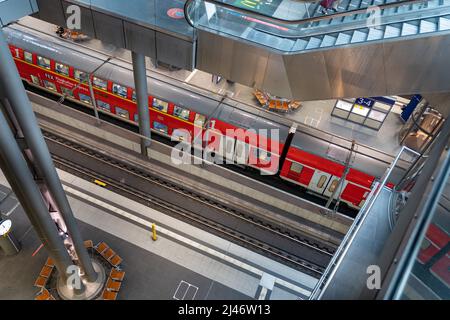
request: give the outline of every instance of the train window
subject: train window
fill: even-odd
[[[154,121],[153,124],[154,129],[163,133],[168,134],[168,128],[167,126],[156,121]]]
[[[65,96],[73,98],[74,96],[73,92],[72,90],[62,86],[60,86],[62,92]]]
[[[199,126],[203,126],[205,122],[206,119],[205,116],[204,116],[200,114],[196,114],[195,116],[194,123],[195,124]]]
[[[123,118],[129,119],[129,112],[126,110],[116,106],[115,108],[116,112],[116,114]]]
[[[104,111],[110,112],[111,111],[110,104],[107,103],[100,100],[97,100],[97,103],[98,107]]]
[[[121,86],[117,84],[113,83],[112,89],[113,93],[125,98],[127,98],[127,87]]]
[[[134,115],[134,121],[137,122],[139,121],[139,116],[136,112]]]
[[[69,74],[69,67],[65,65],[60,63],[56,63],[55,65],[55,69],[57,73],[68,76]]]
[[[33,63],[33,58],[32,53],[25,51],[24,52],[24,58],[26,62]]]
[[[132,99],[135,103],[136,101],[136,93],[134,89],[132,95]]]
[[[330,185],[328,189],[329,192],[334,192],[334,191],[336,188],[339,180],[334,180]]]
[[[153,101],[153,107],[157,109],[166,113],[167,113],[168,109],[168,102],[167,102],[154,98]]]
[[[33,75],[30,76],[32,81],[35,85],[40,85],[40,81],[39,78]]]
[[[88,83],[88,74],[79,70],[75,70],[74,73],[74,75],[75,79],[83,83]]]
[[[37,58],[38,65],[49,70],[51,69],[50,64],[50,59],[39,56]]]
[[[46,88],[53,91],[57,91],[56,85],[53,83],[49,81],[45,80],[43,81],[45,88]]]
[[[292,162],[290,167],[290,171],[297,173],[300,173],[302,171],[303,167],[301,164],[294,162]]]
[[[324,185],[327,179],[328,178],[324,175],[322,175],[319,180],[317,184],[317,188],[323,188]]]
[[[79,94],[80,101],[85,102],[83,103],[91,104],[91,97],[84,94],[79,93],[81,94]]]
[[[107,90],[107,81],[101,79],[96,77],[93,77],[93,85],[101,89],[106,90]]]
[[[181,107],[177,106],[175,106],[174,109],[174,115],[180,119],[189,120],[190,111]]]

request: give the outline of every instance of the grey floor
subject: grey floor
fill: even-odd
[[[184,290],[181,286],[176,297],[181,298],[185,293],[196,300],[207,300],[216,299],[233,300],[237,299],[244,300],[252,298],[171,262],[157,255],[142,249],[128,242],[83,222],[78,221],[80,231],[85,239],[91,238],[95,243],[104,241],[124,258],[122,266],[126,273],[126,278],[119,294],[119,299],[161,299],[168,300],[173,299],[181,281],[184,281],[199,289]],[[35,280],[47,257],[45,249],[41,249],[33,258],[32,253],[40,246],[40,242],[22,208],[18,207],[10,216],[14,225],[13,235],[20,241],[21,251],[15,256],[5,256],[0,249],[0,300],[32,299],[39,290],[33,286]],[[2,185],[0,190],[6,189]]]

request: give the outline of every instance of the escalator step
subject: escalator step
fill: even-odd
[[[325,35],[320,46],[321,47],[328,47],[333,46],[336,42],[336,37],[328,35]]]
[[[356,43],[366,41],[368,34],[364,32],[356,30],[353,33],[352,40],[351,38],[351,43]]]
[[[419,28],[418,26],[408,23],[403,23],[403,25],[401,35],[403,36],[414,35],[418,34]]]
[[[422,20],[420,24],[420,31],[418,32],[422,33],[433,32],[437,31],[437,26],[436,22],[429,21],[425,20]]]
[[[445,16],[447,17],[440,17],[439,20],[439,31],[446,30],[450,30],[450,16]]]
[[[351,35],[344,33],[340,33],[336,41],[335,45],[342,45],[349,44],[351,40]]]
[[[307,45],[305,49],[308,50],[308,49],[312,49],[319,48],[321,43],[322,39],[317,38],[313,37],[312,36],[309,40]]]
[[[370,28],[369,31],[368,38],[367,36],[367,41],[370,41],[382,39],[384,34],[383,30],[374,28]]]
[[[401,29],[400,28],[388,25],[387,27],[386,25],[385,31],[384,38],[388,38],[399,37],[401,33]]]

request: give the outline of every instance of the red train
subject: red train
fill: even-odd
[[[303,150],[299,145],[294,143],[284,146],[289,130],[286,126],[255,118],[254,116],[225,104],[221,112],[213,117],[209,114],[217,107],[217,101],[171,84],[149,77],[149,98],[151,125],[153,131],[167,137],[171,137],[175,129],[186,129],[193,135],[195,126],[203,132],[207,131],[210,137],[214,136],[221,148],[232,144],[231,153],[225,152],[220,154],[235,161],[239,159],[248,165],[271,174],[277,174],[288,183],[301,186],[324,198],[330,198],[346,168],[343,164]],[[99,58],[99,54],[85,49],[81,52],[79,47],[58,39],[51,42],[40,39],[38,35],[25,33],[17,29],[10,27],[4,29],[10,45],[10,49],[22,79],[30,84],[77,102],[86,107],[93,108],[87,82],[89,70],[93,70],[102,65],[93,78],[95,97],[99,110],[129,123],[137,124],[138,116],[130,64],[112,60],[105,63],[106,56]],[[341,186],[341,192],[336,192],[335,197],[356,209],[362,206],[375,180],[375,176],[351,168]],[[267,137],[260,135],[256,137],[248,136],[244,138],[227,135],[227,129],[280,129],[280,141],[272,141]],[[281,171],[278,170],[278,164],[284,147],[288,149],[285,159],[281,159]],[[278,147],[273,151],[270,145]],[[256,159],[254,165],[248,162]],[[249,150],[247,154],[242,150]]]

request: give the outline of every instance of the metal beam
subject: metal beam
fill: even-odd
[[[0,166],[10,184],[34,227],[39,237],[53,259],[61,277],[65,282],[67,279],[66,269],[73,264],[73,263],[63,243],[63,240],[59,237],[56,225],[51,218],[43,200],[41,193],[35,182],[22,153],[15,140],[3,112],[0,112]]]
[[[143,54],[132,52],[133,71],[135,84],[136,96],[139,114],[139,128],[140,134],[147,138],[141,138],[141,153],[145,156],[147,156],[147,149],[150,145],[151,139],[150,123],[150,119],[148,101],[148,93],[147,80],[145,58]]]
[[[67,227],[68,233],[74,245],[80,265],[85,274],[88,281],[92,282],[97,279],[97,274],[94,269],[78,228],[76,221],[52,161],[49,151],[39,127],[30,102],[28,98],[14,62],[11,55],[2,30],[0,34],[0,74],[0,84],[3,88],[3,93],[10,104],[14,112],[11,118],[16,118],[23,133],[28,146],[33,156],[33,160],[36,166],[43,176],[51,194]]]

